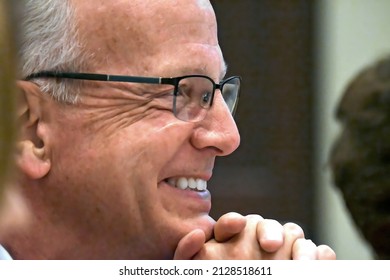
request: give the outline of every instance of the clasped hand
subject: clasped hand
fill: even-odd
[[[214,236],[211,240],[206,240],[203,230],[193,230],[181,239],[175,252],[174,259],[181,260],[189,259],[206,260],[253,260],[257,259],[268,260],[301,260],[305,259],[312,260],[332,260],[336,259],[336,254],[328,245],[317,245],[310,240],[305,238],[304,232],[300,226],[294,223],[287,223],[283,225],[272,219],[265,219],[258,215],[251,215],[243,216],[233,212],[224,215],[214,224]]]

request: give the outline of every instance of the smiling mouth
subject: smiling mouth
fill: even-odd
[[[166,183],[173,187],[183,190],[197,191],[200,192],[207,190],[207,181],[204,180],[199,178],[190,178],[180,177],[178,178],[169,178],[164,180]]]

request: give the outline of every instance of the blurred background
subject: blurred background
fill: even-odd
[[[213,206],[212,215],[216,218],[228,211],[236,211],[244,214],[255,213],[284,222],[291,221],[298,223],[305,229],[306,236],[318,244],[326,243],[335,250],[339,259],[373,259],[371,249],[361,236],[351,219],[338,190],[332,185],[329,168],[327,164],[329,150],[338,132],[334,117],[335,108],[348,81],[363,67],[390,52],[390,1],[385,0],[228,0],[211,0],[217,14],[220,42],[229,68],[228,75],[242,75],[243,81],[240,101],[236,117],[241,136],[241,146],[234,154],[226,158],[218,159],[214,176],[209,185],[213,195]]]

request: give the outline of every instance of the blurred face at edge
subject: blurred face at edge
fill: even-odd
[[[12,230],[17,229],[23,225],[26,225],[27,212],[26,203],[22,198],[20,191],[12,180],[13,175],[12,152],[14,151],[16,123],[14,122],[15,118],[14,114],[16,94],[17,94],[15,83],[16,77],[15,40],[14,36],[15,28],[15,23],[9,16],[11,5],[15,5],[9,1],[0,0],[0,94],[0,243],[5,234],[11,234]]]

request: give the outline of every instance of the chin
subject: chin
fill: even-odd
[[[198,229],[202,230],[205,234],[207,240],[211,239],[213,235],[213,229],[215,222],[215,220],[208,215],[204,215],[204,216],[196,218],[195,220],[190,220],[192,221],[187,222],[187,226],[184,231],[182,235],[182,237],[194,230]]]
[[[158,250],[154,252],[154,255],[144,257],[147,259],[173,259],[177,246],[181,239],[189,233],[194,230],[198,229],[202,230],[205,234],[207,240],[211,239],[213,235],[213,229],[215,222],[209,215],[202,215],[201,217],[197,217],[192,219],[181,219],[181,221],[175,221],[175,225],[169,229],[166,228],[160,232],[161,234],[159,237],[160,241],[156,243],[160,244],[160,245]]]

